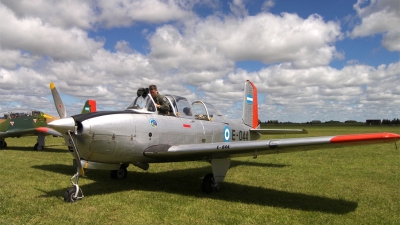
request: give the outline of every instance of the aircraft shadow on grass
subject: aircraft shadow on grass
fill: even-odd
[[[291,165],[281,164],[266,163],[256,162],[249,162],[243,161],[231,160],[231,163],[230,168],[236,167],[239,166],[249,166],[264,167],[277,168],[281,168],[286,167]]]
[[[201,182],[202,176],[209,168],[206,167],[202,168],[194,168],[155,173],[149,172],[140,172],[128,171],[128,178],[110,182],[109,171],[88,171],[89,179],[94,180],[94,183],[86,184],[82,185],[90,196],[97,195],[109,194],[118,192],[140,190],[145,191],[170,193],[203,198],[217,199],[229,202],[238,202],[242,203],[299,210],[308,211],[315,211],[333,214],[346,214],[355,211],[358,206],[357,202],[299,193],[276,190],[265,187],[257,187],[234,183],[224,182],[222,186],[223,191],[209,194],[205,194],[193,187],[198,187]],[[58,165],[40,165],[34,166],[34,168],[69,175],[75,169],[66,165],[56,164]],[[50,191],[39,190],[45,193],[40,197],[60,197],[65,191],[65,189]]]
[[[45,152],[48,153],[68,153],[68,151],[65,147],[65,145],[46,145],[46,149]],[[34,150],[32,147],[22,147],[12,146],[8,146],[6,150],[11,151],[25,151],[38,152],[38,150]],[[53,147],[57,147],[58,148],[53,148]]]

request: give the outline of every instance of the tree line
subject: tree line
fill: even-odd
[[[398,118],[394,118],[393,120],[385,119],[382,120],[382,124],[385,125],[400,125],[400,119]]]
[[[381,122],[382,125],[400,125],[400,119],[398,118],[394,118],[393,120],[387,119],[383,119]],[[343,122],[333,120],[322,122],[319,120],[312,120],[314,121],[306,122],[306,124],[313,124],[330,123],[328,124],[337,123],[341,123]],[[277,120],[269,120],[264,122],[258,121],[264,124],[295,124],[295,122],[280,122]],[[348,120],[343,123],[366,123],[364,122],[358,122],[354,120]]]

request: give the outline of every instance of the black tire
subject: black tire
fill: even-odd
[[[1,141],[0,144],[0,149],[6,149],[7,147],[7,143],[5,141]]]
[[[73,187],[65,191],[64,196],[64,201],[67,202],[75,202],[81,199],[82,195],[82,193],[79,189],[79,192],[77,198],[75,197],[76,189],[77,188]]]
[[[204,193],[208,193],[207,194],[212,192],[215,191],[215,184],[214,177],[212,173],[208,173],[210,174],[205,175],[202,181],[201,188]]]
[[[127,177],[127,169],[124,167],[122,167],[118,170],[112,170],[110,173],[111,178],[114,179],[122,179]]]
[[[44,147],[43,146],[39,146],[39,145],[37,142],[34,146],[34,150],[36,150],[40,151],[44,149]]]

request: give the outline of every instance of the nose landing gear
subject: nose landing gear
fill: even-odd
[[[82,191],[79,186],[78,184],[79,174],[79,168],[77,172],[77,173],[72,176],[71,178],[71,182],[73,186],[65,191],[64,196],[64,201],[69,202],[74,202],[79,200],[83,198],[84,197]],[[75,181],[72,180],[76,179],[75,180]]]

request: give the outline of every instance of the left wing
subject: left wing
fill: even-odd
[[[9,130],[5,132],[0,132],[0,136],[1,138],[14,137],[29,136],[36,135],[40,133],[42,133],[46,135],[50,135],[62,137],[62,134],[58,132],[53,129],[46,127],[36,127],[38,128],[23,129],[19,129]]]
[[[333,148],[356,145],[361,145],[383,143],[393,143],[400,140],[400,135],[393,133],[371,133],[367,134],[360,134],[332,136],[301,138],[292,138],[277,140],[248,141],[236,142],[222,142],[199,144],[177,145],[157,145],[147,148],[144,152],[145,156],[163,161],[179,161],[200,160],[216,158],[231,158],[241,156],[253,156],[276,153],[280,153],[311,150],[326,148]]]

